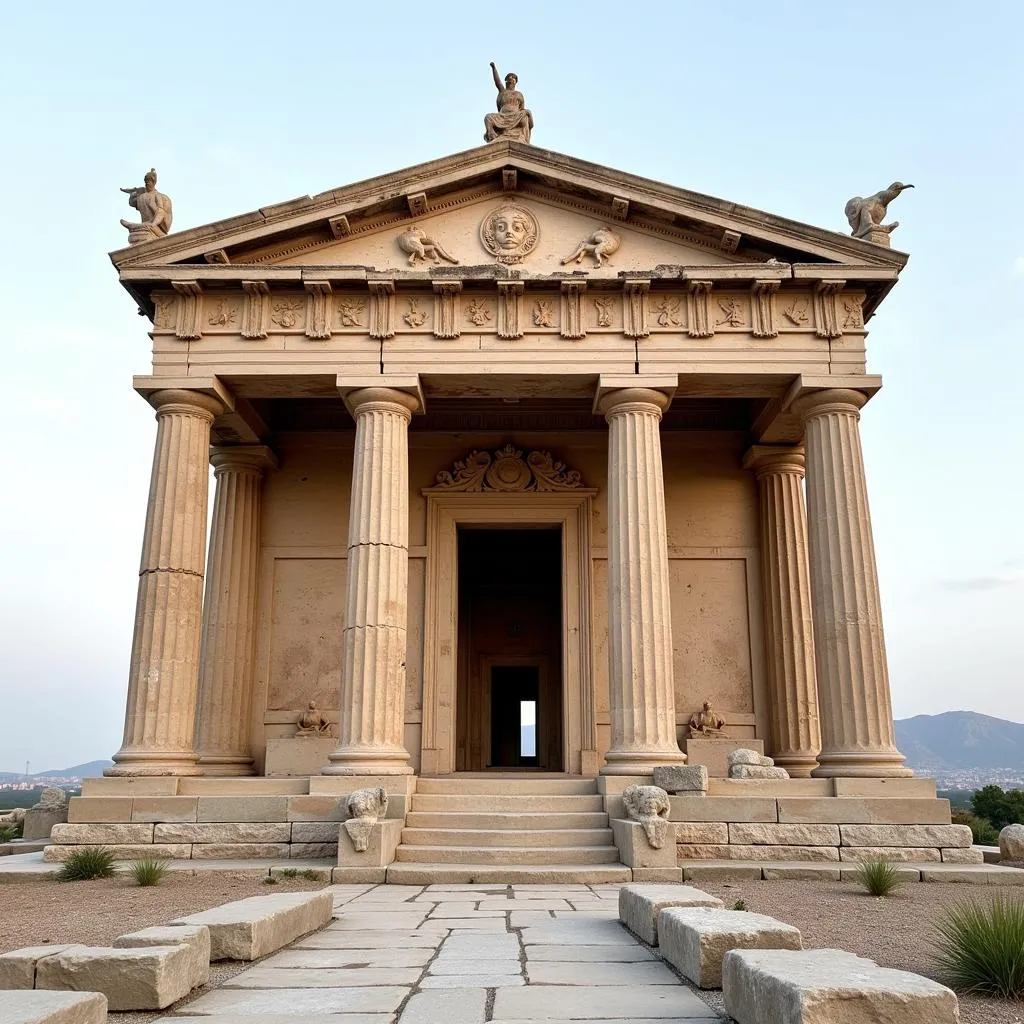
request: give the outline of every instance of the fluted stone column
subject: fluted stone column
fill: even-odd
[[[250,775],[254,771],[250,747],[250,718],[253,675],[262,482],[265,471],[277,465],[271,449],[261,446],[215,447],[210,460],[215,469],[216,484],[203,611],[196,740],[199,764],[204,775]]]
[[[778,766],[786,768],[793,777],[808,777],[816,766],[821,743],[815,669],[808,559],[807,525],[803,489],[805,461],[802,447],[756,446],[748,451],[743,466],[754,471],[758,484],[760,504],[761,563],[767,671],[772,731],[770,752]]]
[[[659,424],[670,399],[660,391],[644,388],[630,388],[607,393],[598,404],[609,425],[608,502],[609,641],[611,726],[611,746],[606,755],[602,774],[648,775],[655,765],[685,761],[676,738],[665,498]]]
[[[843,389],[829,389],[804,395],[791,408],[805,422],[808,527],[814,636],[823,750],[813,774],[819,777],[853,776],[872,777],[911,775],[895,743],[876,566],[859,429],[859,411],[867,399],[861,392]]]
[[[346,400],[357,421],[349,518],[346,612],[343,651],[339,741],[324,774],[411,774],[410,756],[404,745],[405,666],[407,647],[409,488],[408,457],[408,424],[418,403],[414,396],[391,388],[377,387],[353,391]]]
[[[149,398],[157,411],[157,432],[141,563],[123,743],[107,775],[181,775],[198,773],[194,741],[207,513],[210,425],[223,406],[213,397],[186,390],[163,390]]]

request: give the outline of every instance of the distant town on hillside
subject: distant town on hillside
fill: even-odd
[[[895,722],[897,745],[906,757],[908,765],[919,775],[935,778],[942,789],[972,790],[991,783],[1007,788],[1024,787],[1024,725],[974,712],[953,711],[935,715],[920,715]],[[114,762],[103,759],[67,767],[33,773],[0,771],[0,790],[34,790],[44,785],[72,789],[80,788],[83,779],[100,776]]]

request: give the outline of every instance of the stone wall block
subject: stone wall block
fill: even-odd
[[[54,955],[70,948],[72,944],[55,944],[33,947],[27,947],[0,954],[0,991],[6,993],[11,990],[29,990],[34,988],[36,967],[37,962],[45,957]]]
[[[197,822],[286,822],[288,818],[288,796],[199,796],[197,806]]]
[[[174,823],[156,824],[154,834],[154,842],[207,844],[268,843],[286,843],[290,841],[291,824],[285,822],[242,822],[238,823]]]
[[[338,843],[315,843],[293,843],[289,846],[289,858],[294,859],[336,859],[338,852]]]
[[[983,850],[976,848],[941,848],[940,853],[942,863],[968,864],[981,864],[985,863],[984,854]]]
[[[67,845],[98,845],[141,844],[152,843],[154,838],[154,828],[153,824],[135,823],[99,823],[77,824],[64,823],[53,826],[51,837],[53,843]]]
[[[330,822],[341,822],[347,818],[348,814],[344,797],[332,795],[291,796],[288,801],[288,820],[297,823],[309,822],[324,825]],[[335,839],[337,835],[337,824],[334,824]],[[295,830],[293,825],[293,839],[295,836]],[[389,794],[389,810],[391,799]]]
[[[113,948],[138,948],[156,946],[184,945],[192,952],[192,971],[190,987],[194,989],[206,984],[210,975],[210,957],[211,945],[209,929],[205,926],[155,926],[119,936],[112,942]]]
[[[132,821],[133,797],[83,797],[79,796],[70,798],[68,806],[68,823],[76,824],[87,823],[113,823]]]
[[[307,822],[294,822],[291,827],[291,839],[293,843],[332,843],[337,844],[339,836],[340,821],[309,821]]]
[[[289,843],[198,843],[192,846],[192,860],[238,860],[287,859],[289,855]]]
[[[950,824],[949,800],[908,798],[838,798],[822,799],[793,797],[789,798],[780,797],[777,802],[779,821],[785,823],[883,824]]]
[[[840,827],[834,824],[779,824],[731,823],[728,828],[729,842],[735,844],[818,846],[840,846]]]
[[[110,845],[106,847],[111,853],[115,861],[131,861],[143,859],[188,860],[192,855],[192,846],[188,844],[160,844],[150,843],[145,845],[127,844]],[[82,845],[60,845],[52,843],[43,849],[43,862],[48,863],[63,863],[72,855],[82,849]]]
[[[678,844],[676,848],[677,861],[702,860],[730,860],[732,848],[729,844],[696,843],[694,844]]]
[[[675,824],[676,842],[682,844],[729,844],[729,825],[725,822],[679,822]]]
[[[171,797],[135,797],[132,808],[131,821],[138,822],[168,823],[173,822],[195,822],[197,813],[198,798],[193,796],[173,796]]]
[[[108,1001],[104,995],[94,992],[37,991],[8,992],[4,994],[5,1007],[1,1018],[4,1024],[107,1024]]]
[[[933,848],[922,848],[901,846],[849,847],[844,846],[839,849],[841,861],[856,862],[863,862],[880,860],[896,862],[917,863],[936,863],[941,861],[941,855],[939,849]]]
[[[659,945],[659,920],[661,913],[669,908],[690,907],[719,908],[723,906],[721,900],[693,887],[678,885],[640,884],[623,885],[618,892],[618,906],[619,920],[632,932],[649,945]]]
[[[762,822],[771,823],[780,821],[776,799],[769,797],[723,797],[678,795],[670,797],[669,819],[678,822]]]
[[[963,825],[865,825],[850,824],[841,826],[843,846],[889,846],[967,848],[972,847],[973,837],[969,826]]]

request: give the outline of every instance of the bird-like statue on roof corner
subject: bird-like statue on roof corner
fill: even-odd
[[[915,186],[897,181],[884,190],[868,197],[853,197],[846,203],[845,211],[853,236],[880,244],[889,245],[888,235],[900,225],[898,221],[887,224],[882,223],[886,215],[889,204],[905,190]]]

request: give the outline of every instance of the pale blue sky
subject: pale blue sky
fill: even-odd
[[[53,767],[111,754],[120,744],[139,552],[154,432],[151,410],[131,391],[130,375],[148,370],[148,337],[105,254],[127,241],[118,219],[130,214],[118,186],[136,184],[153,164],[174,204],[176,229],[190,227],[476,146],[495,96],[487,61],[516,72],[536,120],[534,144],[843,232],[843,203],[899,179],[916,184],[890,211],[903,223],[893,240],[912,255],[901,281],[870,325],[869,361],[887,384],[864,413],[863,430],[897,716],[966,708],[1024,721],[1024,570],[1021,389],[1024,380],[1021,102],[1024,7],[1018,3],[602,3],[496,4],[68,3],[0,5],[0,101],[4,138],[0,168],[0,250],[6,498],[0,506],[4,585],[0,591],[0,683],[5,711],[0,740],[0,769]]]

